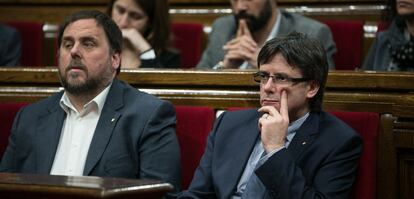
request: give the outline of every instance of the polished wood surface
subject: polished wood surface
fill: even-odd
[[[414,158],[414,73],[361,71],[330,71],[328,78],[323,105],[325,110],[366,111],[379,113],[381,117],[380,133],[378,139],[378,168],[377,195],[379,199],[398,198],[413,198],[408,196],[413,196]],[[209,106],[218,110],[230,107],[259,107],[259,86],[252,79],[253,70],[226,70],[220,71],[198,70],[165,70],[141,69],[139,70],[122,70],[119,78],[127,82],[138,89],[155,95],[171,102],[176,105]],[[38,68],[8,68],[0,67],[0,102],[34,102],[47,97],[61,90],[59,79],[56,67]]]
[[[258,106],[259,87],[252,79],[253,70],[225,70],[221,71],[207,70],[163,70],[141,69],[139,70],[122,70],[119,78],[142,90],[178,104],[197,105],[207,105],[216,108],[224,108],[237,106],[248,107]],[[402,117],[414,117],[414,75],[410,73],[402,73],[351,71],[330,71],[324,101],[325,108],[355,111],[361,110],[382,113],[391,113],[395,116]],[[17,100],[33,102],[57,92],[61,89],[56,67],[46,68],[0,68],[0,101],[13,101]]]
[[[35,199],[40,198],[44,199],[89,198],[109,198],[113,199],[120,198],[126,199],[131,198],[135,198],[158,199],[163,197],[168,192],[172,191],[173,189],[172,185],[160,181],[148,180],[138,180],[115,178],[106,178],[86,176],[58,176],[44,175],[26,174],[0,173],[0,198],[5,199],[11,198],[16,199],[30,198]]]

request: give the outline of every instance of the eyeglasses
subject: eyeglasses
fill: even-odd
[[[270,78],[272,79],[272,83],[280,85],[285,85],[289,86],[300,82],[303,82],[311,80],[310,78],[293,78],[288,76],[284,74],[278,74],[270,75],[269,73],[261,71],[260,71],[253,74],[253,78],[255,82],[263,84],[266,84]]]

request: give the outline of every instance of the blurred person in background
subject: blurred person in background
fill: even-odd
[[[389,23],[388,30],[378,33],[376,38],[370,49],[363,66],[363,70],[392,71],[414,71],[414,0],[388,0],[387,7],[384,11],[384,17]]]
[[[244,69],[257,68],[257,56],[260,49],[266,41],[278,36],[286,35],[291,32],[300,32],[308,35],[321,41],[326,52],[327,51],[329,68],[334,70],[333,54],[336,54],[336,48],[331,31],[326,25],[312,19],[296,14],[287,12],[278,8],[277,0],[230,0],[233,15],[224,16],[217,19],[212,26],[212,31],[209,36],[209,42],[207,48],[203,53],[200,61],[197,66],[199,68],[212,68],[216,69],[227,68],[233,68]]]
[[[11,27],[1,24],[0,25],[0,66],[16,66],[20,65],[21,51],[21,40],[19,32],[15,29]]]
[[[122,31],[124,44],[122,51],[122,68],[180,68],[180,53],[171,46],[171,34],[169,14],[169,7],[168,0],[110,0],[108,7],[108,13]]]

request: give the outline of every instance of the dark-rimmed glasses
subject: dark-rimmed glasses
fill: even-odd
[[[262,71],[260,71],[255,73],[254,72],[253,77],[254,81],[258,83],[265,84],[268,82],[269,78],[271,78],[273,84],[285,85],[289,86],[300,82],[303,82],[311,80],[310,78],[294,78],[290,77],[285,74],[281,74],[279,73],[272,75],[269,74],[269,73]]]

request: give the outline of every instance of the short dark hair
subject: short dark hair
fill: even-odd
[[[58,35],[58,44],[60,48],[62,40],[63,33],[67,26],[72,23],[79,20],[84,19],[95,19],[98,26],[102,27],[105,33],[107,39],[109,43],[111,53],[118,52],[120,53],[122,51],[122,47],[123,39],[121,31],[116,24],[110,17],[103,13],[99,11],[93,10],[85,10],[76,12],[66,17],[64,23],[60,27]],[[119,66],[116,73],[119,73],[121,66]]]
[[[133,0],[137,5],[141,7],[148,17],[148,26],[147,32],[143,33],[143,37],[147,40],[155,51],[158,56],[163,50],[167,50],[171,49],[172,42],[171,23],[169,13],[169,0]],[[112,17],[113,6],[116,0],[110,0],[107,8],[107,12],[110,17]]]
[[[321,43],[317,40],[308,37],[304,34],[293,32],[284,37],[277,37],[267,42],[260,51],[258,57],[258,68],[262,64],[268,63],[276,54],[282,55],[289,65],[298,69],[303,74],[303,78],[307,78],[317,83],[320,87],[317,94],[310,100],[309,107],[311,111],[321,111],[322,109],[323,96],[327,78],[328,70],[328,63],[326,53]]]

